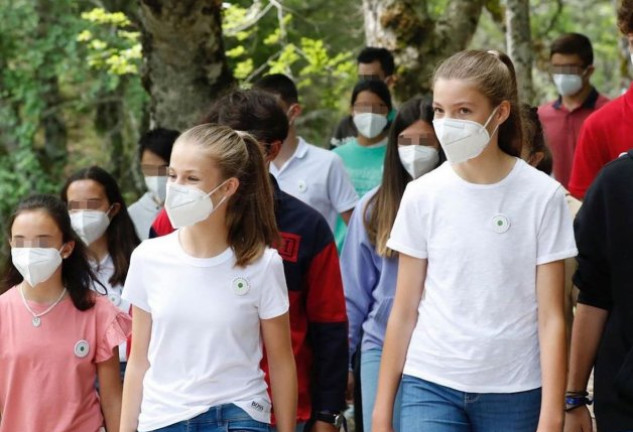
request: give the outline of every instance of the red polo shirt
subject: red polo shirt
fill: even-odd
[[[583,123],[589,115],[610,101],[593,88],[581,106],[570,111],[563,105],[561,96],[555,101],[540,106],[538,110],[539,118],[543,126],[546,142],[552,154],[553,160],[553,176],[567,189],[572,169],[573,159],[578,137]]]
[[[595,112],[587,118],[581,130],[576,151],[574,157],[573,166],[568,188],[572,195],[579,199],[583,199],[585,192],[604,165],[617,158],[620,154],[633,148],[633,82],[627,92],[607,104],[601,109]]]

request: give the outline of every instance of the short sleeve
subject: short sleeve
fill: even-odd
[[[606,179],[604,175],[600,175],[588,190],[581,208],[574,222],[575,234],[579,252],[577,258],[578,265],[572,281],[580,290],[578,301],[584,304],[609,310],[612,306],[610,265],[607,250],[609,239],[607,224],[613,212],[609,213],[606,203],[607,192],[613,191],[613,184],[609,185],[604,184]]]
[[[415,258],[424,259],[428,258],[427,241],[428,223],[429,219],[428,210],[424,208],[423,201],[413,187],[416,182],[410,182],[406,188],[386,246],[393,250]]]
[[[137,307],[151,314],[151,309],[148,302],[146,285],[145,287],[142,273],[143,263],[140,246],[132,254],[129,268],[122,294],[122,298]]]
[[[332,153],[333,159],[329,176],[328,177],[328,194],[335,210],[339,213],[347,211],[353,208],[358,201],[358,195],[343,164],[342,160],[339,155]]]
[[[276,251],[271,251],[272,255],[270,259],[267,267],[262,274],[261,291],[258,310],[260,319],[270,319],[282,315],[288,311],[289,307],[288,293],[284,273],[283,263],[281,258]]]
[[[129,315],[115,307],[108,299],[98,299],[94,307],[97,308],[97,345],[95,355],[95,363],[101,363],[109,359],[113,356],[113,349],[126,341],[131,333],[131,329],[132,323]]]
[[[573,220],[568,208],[562,187],[559,186],[547,202],[539,227],[537,237],[537,251],[536,264],[540,265],[576,256],[577,252],[573,230]]]

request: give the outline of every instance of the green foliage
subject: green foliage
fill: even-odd
[[[91,27],[79,32],[76,40],[86,45],[88,50],[87,57],[88,65],[93,68],[106,70],[111,75],[138,74],[142,55],[139,31],[132,31],[132,23],[123,12],[109,12],[101,8],[95,8],[90,11],[82,13],[81,18]]]
[[[126,145],[121,172],[130,173],[134,167],[135,144],[141,129],[141,120],[147,98],[138,75],[141,54],[137,31],[126,16],[121,13],[110,14],[102,10],[86,11],[88,3],[71,0],[0,0],[0,228],[4,234],[8,217],[20,199],[31,193],[57,193],[68,174],[88,164],[98,164],[110,170],[117,168],[111,162],[112,151],[106,144],[114,129],[97,130],[95,123],[98,106],[109,101],[122,103],[124,114],[113,127],[123,135]],[[52,142],[50,134],[54,132],[46,122],[53,118],[67,133],[60,135],[57,142]],[[6,242],[2,241],[0,255],[6,252]]]
[[[298,86],[305,115],[297,121],[301,134],[316,144],[325,146],[332,128],[347,107],[347,97],[356,80],[355,51],[362,47],[362,23],[360,14],[354,15],[349,4],[320,0],[316,0],[309,5],[297,0],[289,0],[281,4],[273,1],[237,1],[226,3],[223,12],[223,29],[229,62],[237,79],[247,87],[267,73],[283,73],[292,78]],[[341,14],[357,18],[350,20],[351,27],[340,27]],[[356,23],[359,34],[351,33]]]

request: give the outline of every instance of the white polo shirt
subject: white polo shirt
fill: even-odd
[[[309,205],[321,213],[327,221],[332,231],[334,231],[338,214],[351,209],[355,206],[358,200],[358,196],[339,156],[332,152],[307,143],[303,138],[298,137],[298,147],[290,159],[279,169],[274,163],[270,163],[270,172],[277,180],[282,190]]]
[[[149,237],[149,233],[151,226],[162,207],[156,203],[152,197],[151,192],[146,192],[141,198],[128,207],[128,212],[138,235],[141,240],[145,240]]]

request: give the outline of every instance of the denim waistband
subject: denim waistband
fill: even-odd
[[[206,412],[199,415],[189,420],[190,423],[196,423],[200,422],[209,423],[221,423],[229,421],[252,420],[252,417],[242,409],[234,404],[225,404],[212,407]]]

